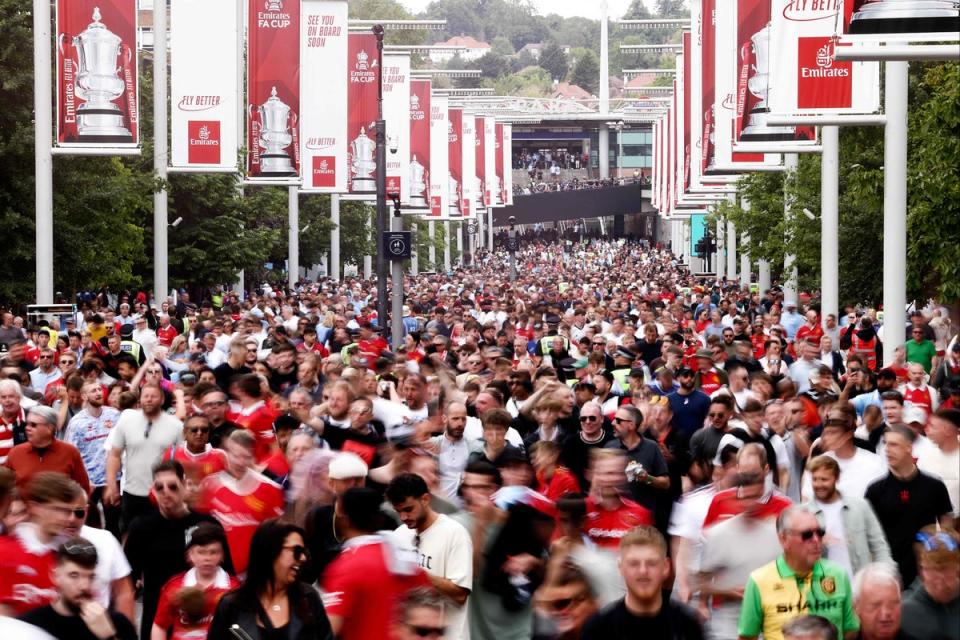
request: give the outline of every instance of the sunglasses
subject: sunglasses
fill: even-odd
[[[822,540],[826,536],[826,531],[822,528],[816,528],[818,529],[813,529],[801,531],[794,531],[804,542],[809,541],[815,536]]]
[[[616,417],[613,417],[613,422],[617,424],[624,423],[634,424],[633,420]]]
[[[71,508],[67,507],[55,506],[53,509],[58,512],[79,519],[84,519],[86,516],[86,508]]]
[[[302,545],[289,545],[282,547],[285,549],[291,549],[293,556],[296,561],[299,561],[305,558],[307,554],[306,548]]]
[[[551,601],[545,603],[547,607],[554,612],[560,613],[568,609],[573,605],[579,604],[586,598],[581,594],[576,597],[559,599]]]
[[[180,486],[176,483],[154,483],[153,488],[154,492],[161,492],[165,491],[174,492],[179,492]]]
[[[413,625],[407,625],[416,636],[422,638],[443,638],[446,632],[446,627],[436,627]]]
[[[197,434],[205,434],[210,432],[210,428],[191,428],[188,430],[190,433]]]
[[[593,422],[598,420],[599,418],[595,416],[580,416],[580,419],[579,417],[580,422]]]

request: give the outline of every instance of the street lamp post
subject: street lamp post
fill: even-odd
[[[371,28],[377,40],[378,60],[378,119],[376,123],[376,235],[377,306],[378,326],[382,332],[386,332],[388,314],[387,309],[387,288],[388,266],[382,245],[382,238],[388,227],[389,222],[386,199],[386,146],[385,123],[383,116],[383,66],[382,62],[384,30],[383,25],[377,24]]]

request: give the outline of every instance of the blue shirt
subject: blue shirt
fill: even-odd
[[[78,449],[87,472],[91,486],[98,487],[106,485],[106,468],[107,452],[104,446],[105,441],[111,430],[116,424],[120,417],[120,412],[113,408],[104,406],[99,417],[93,417],[86,408],[73,417],[68,424],[64,436],[64,441],[73,445]]]
[[[698,430],[703,427],[710,405],[710,397],[701,391],[695,390],[690,395],[681,395],[675,391],[666,396],[673,412],[673,424],[676,429],[688,437]]]

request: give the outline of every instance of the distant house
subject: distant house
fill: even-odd
[[[555,84],[550,94],[550,98],[557,99],[586,100],[596,98],[586,90],[577,85],[564,82],[560,82]]]
[[[543,49],[545,45],[544,43],[528,43],[518,50],[515,55],[519,56],[524,52],[528,52],[532,57],[535,60],[539,61]],[[569,55],[571,48],[569,45],[559,45],[565,55]]]
[[[448,50],[439,49],[430,52],[429,57],[434,64],[440,64],[448,61],[458,54],[463,61],[472,61],[480,58],[491,50],[491,45],[485,42],[479,41],[472,37],[461,34],[461,35],[453,37],[444,42],[437,43],[433,46],[442,47],[447,46],[452,48]],[[458,47],[462,49],[457,50]]]

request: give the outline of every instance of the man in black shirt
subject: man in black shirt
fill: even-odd
[[[661,590],[670,573],[670,563],[666,556],[666,543],[662,535],[653,527],[641,526],[633,529],[620,540],[619,566],[626,588],[626,596],[602,609],[587,621],[581,636],[582,640],[621,640],[640,638],[663,640],[702,640],[703,630],[695,612],[685,605],[671,599]]]
[[[615,437],[605,426],[600,405],[594,401],[589,401],[580,408],[579,415],[580,428],[576,432],[564,437],[561,446],[561,462],[576,475],[581,486],[585,490],[590,486],[586,474],[589,458],[589,450],[596,448],[604,448],[608,443],[616,441]]]
[[[221,526],[213,517],[191,511],[185,502],[185,477],[182,465],[174,460],[158,463],[153,472],[153,491],[157,499],[158,510],[135,519],[132,523],[124,548],[128,560],[131,566],[131,580],[143,579],[143,611],[141,625],[141,638],[149,638],[161,589],[170,578],[189,569],[185,554],[188,535],[200,522],[209,522]],[[234,569],[228,553],[222,566],[230,573]]]
[[[900,424],[890,426],[884,436],[885,453],[890,471],[886,476],[875,481],[867,488],[865,498],[870,503],[880,522],[905,586],[911,585],[916,577],[917,569],[914,548],[917,532],[924,527],[939,522],[945,528],[951,528],[951,504],[948,492],[942,481],[919,470],[912,456],[912,446],[916,436],[910,428]]]
[[[74,537],[59,545],[56,556],[56,566],[51,576],[58,593],[57,599],[51,604],[34,609],[23,616],[22,620],[43,630],[59,640],[135,640],[137,636],[133,625],[124,615],[104,609],[95,599],[92,591],[98,557],[95,546],[84,538]]]

